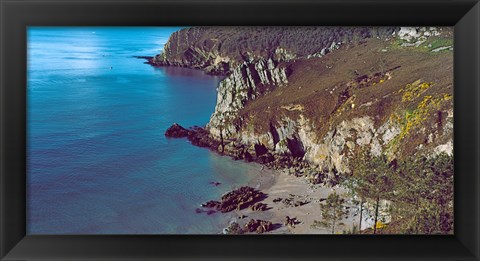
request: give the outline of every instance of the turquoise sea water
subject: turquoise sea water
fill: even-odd
[[[180,28],[166,27],[28,27],[27,144],[27,232],[31,234],[186,234],[219,233],[228,222],[222,214],[206,215],[195,211],[201,203],[218,197],[225,192],[246,183],[255,173],[253,166],[216,155],[208,150],[193,146],[185,139],[169,139],[164,136],[165,131],[174,121],[184,126],[205,125],[214,109],[217,83],[221,78],[206,75],[199,71],[177,68],[155,68],[132,56],[152,56],[160,52],[171,33]],[[212,180],[221,182],[220,187],[211,185]]]

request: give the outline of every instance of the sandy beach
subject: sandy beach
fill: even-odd
[[[348,203],[350,198],[346,189],[338,186],[332,187],[326,187],[322,185],[314,185],[310,184],[303,178],[290,175],[281,170],[273,170],[259,165],[258,174],[255,178],[250,181],[249,186],[258,189],[267,194],[267,198],[261,202],[268,205],[268,210],[264,211],[253,211],[248,208],[242,210],[230,212],[230,222],[235,221],[242,226],[251,219],[259,219],[271,221],[274,225],[275,229],[267,233],[276,234],[331,234],[330,229],[321,227],[317,228],[311,226],[315,220],[321,220],[320,202],[328,197],[328,195],[334,192],[343,195],[347,202],[346,206],[349,211],[348,216],[342,221],[343,225],[335,229],[335,234],[341,233],[345,230],[351,230],[354,224],[358,226],[359,218],[357,207]],[[285,226],[286,216],[297,219],[299,223],[293,226]],[[307,203],[303,205],[299,205],[300,202]],[[284,202],[287,198],[288,204]]]

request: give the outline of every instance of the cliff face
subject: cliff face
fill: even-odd
[[[452,31],[447,28],[389,28],[385,29],[353,28],[340,31],[330,28],[298,31],[303,36],[287,43],[285,39],[292,39],[292,30],[280,33],[276,28],[254,39],[263,39],[268,43],[253,46],[248,41],[244,44],[238,39],[253,37],[250,31],[221,30],[201,27],[183,30],[174,34],[166,45],[164,53],[154,58],[153,63],[160,65],[175,65],[202,69],[207,72],[225,74],[226,78],[218,85],[217,104],[206,130],[214,144],[213,148],[237,158],[254,159],[279,167],[292,166],[291,160],[308,164],[312,170],[304,173],[298,169],[291,170],[315,182],[325,175],[330,176],[349,172],[348,161],[361,149],[367,148],[374,156],[384,153],[393,159],[417,153],[435,155],[441,152],[453,153],[453,72]],[[309,39],[316,39],[307,47],[302,47]]]
[[[238,132],[237,125],[233,122],[237,119],[239,111],[244,108],[248,101],[253,100],[257,97],[266,93],[272,88],[276,87],[280,87],[288,83],[287,74],[285,66],[280,65],[271,58],[250,62],[245,62],[233,69],[229,76],[219,83],[218,87],[217,102],[215,110],[207,127],[212,135],[217,139],[224,138],[228,139],[237,136]]]

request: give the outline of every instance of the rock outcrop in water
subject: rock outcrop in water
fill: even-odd
[[[178,138],[186,137],[189,135],[189,131],[178,124],[176,123],[175,123],[165,131],[165,136],[169,137]]]

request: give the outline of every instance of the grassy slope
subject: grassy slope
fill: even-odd
[[[344,46],[340,49],[324,57],[305,60],[299,60],[286,64],[291,72],[288,86],[277,88],[272,92],[249,103],[240,113],[247,123],[255,122],[255,130],[261,133],[268,130],[270,122],[274,122],[284,116],[295,118],[301,113],[314,122],[318,137],[322,137],[325,132],[342,121],[367,115],[375,117],[377,127],[395,114],[404,119],[406,114],[417,110],[424,97],[430,95],[440,101],[438,106],[428,106],[427,111],[428,116],[426,120],[414,127],[426,126],[431,128],[435,128],[435,122],[427,123],[435,118],[435,113],[440,109],[446,110],[453,107],[452,100],[448,99],[441,99],[447,95],[453,95],[453,51],[447,50],[433,53],[429,50],[451,44],[454,33],[444,28],[442,37],[432,37],[425,43],[418,47],[401,47],[401,41],[393,39],[387,41],[374,38],[369,39],[358,45]],[[355,78],[364,75],[372,76],[376,73],[383,72],[399,66],[401,67],[391,71],[391,79],[385,76],[375,79],[362,88],[355,86],[349,88],[349,99],[343,104],[338,102],[340,94],[348,88],[349,83],[355,85]],[[423,92],[416,93],[411,101],[401,101],[408,85],[418,80],[433,84]],[[298,104],[297,110],[284,109]]]

